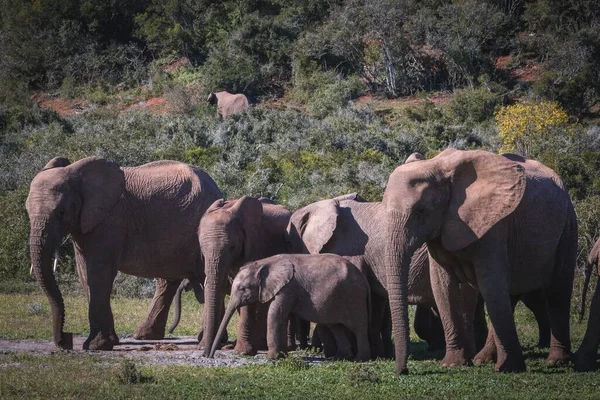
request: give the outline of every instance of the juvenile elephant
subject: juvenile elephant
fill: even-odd
[[[374,357],[393,357],[393,346],[391,340],[391,329],[386,331],[385,323],[388,294],[386,290],[385,256],[385,225],[387,216],[385,206],[380,202],[367,202],[359,195],[354,193],[327,200],[322,200],[308,205],[293,212],[288,228],[288,237],[293,253],[315,254],[324,253],[332,253],[345,257],[361,270],[369,282],[372,296],[372,331],[381,333],[379,340],[373,340],[371,344]],[[415,254],[411,261],[408,282],[408,296],[409,304],[418,304],[415,320],[415,330],[419,336],[428,341],[432,349],[444,347],[443,329],[438,317],[434,314],[436,305],[430,282],[428,257],[426,247],[422,246]],[[479,343],[483,346],[487,333],[484,315],[484,319],[477,334]]]
[[[327,325],[335,336],[340,357],[348,357],[351,353],[351,346],[346,336],[344,327],[348,329],[355,335],[357,343],[356,361],[364,361],[370,359],[369,328],[370,292],[368,283],[360,271],[346,259],[332,254],[322,255],[279,255],[253,262],[242,268],[233,281],[230,301],[224,318],[219,328],[218,335],[224,331],[234,311],[241,306],[258,303],[269,303],[267,322],[268,357],[274,359],[285,353],[287,349],[287,340],[286,329],[290,312],[305,320]],[[208,356],[213,357],[217,346],[214,344]]]
[[[162,326],[163,335],[170,303],[182,278],[203,279],[203,268],[197,234],[200,217],[216,199],[222,197],[218,187],[208,174],[196,167],[173,161],[159,161],[136,167],[120,167],[114,163],[98,157],[88,157],[71,164],[67,159],[58,157],[50,161],[33,179],[26,205],[30,220],[30,251],[33,270],[40,285],[46,294],[52,309],[54,341],[59,348],[72,349],[72,334],[63,332],[65,310],[62,296],[54,277],[51,265],[52,255],[64,236],[70,233],[74,244],[77,268],[82,285],[88,291],[90,335],[83,345],[84,349],[110,350],[118,342],[110,305],[110,294],[117,271],[148,278],[158,278],[155,296],[147,321],[151,326]]]
[[[214,93],[210,93],[206,101],[212,105],[217,105],[217,113],[224,119],[235,113],[240,113],[245,111],[250,106],[247,97],[242,94],[232,94],[225,91]]]
[[[244,263],[287,252],[286,229],[291,213],[283,207],[266,198],[258,199],[246,196],[236,200],[228,201],[218,200],[213,203],[201,219],[198,232],[199,243],[204,257],[206,280],[204,290],[204,329],[203,333],[204,355],[207,356],[215,339],[219,321],[222,317],[223,307],[229,277],[233,277]],[[242,307],[238,327],[235,351],[241,354],[255,354],[264,339],[264,320],[260,321],[260,310],[254,307]],[[263,323],[262,329],[253,325]]]
[[[386,275],[395,339],[397,373],[405,373],[408,354],[408,279],[412,256],[423,244],[427,244],[434,295],[446,333],[446,353],[444,361],[447,365],[468,363],[473,356],[473,349],[462,346],[468,333],[460,322],[459,309],[453,305],[462,302],[458,288],[460,282],[471,284],[482,292],[496,334],[497,358],[495,371],[523,371],[525,367],[512,312],[511,297],[544,288],[552,329],[548,361],[551,365],[566,362],[570,356],[569,314],[577,244],[577,223],[572,203],[558,175],[540,163],[514,155],[502,156],[483,151],[462,151],[447,149],[434,158],[401,165],[390,176],[383,200],[387,213]]]
[[[596,370],[596,363],[598,347],[600,343],[600,285],[596,282],[596,287],[590,308],[588,322],[584,338],[577,351],[575,357],[575,370],[580,371],[592,371]],[[588,256],[585,273],[585,280],[582,298],[582,304],[580,321],[585,313],[585,304],[590,278],[592,273],[600,276],[600,237],[590,252]]]

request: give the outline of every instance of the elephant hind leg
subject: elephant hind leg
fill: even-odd
[[[182,280],[168,280],[157,277],[155,292],[150,308],[146,317],[145,321],[138,326],[133,336],[138,340],[156,340],[163,339],[165,335],[165,330],[168,317],[169,309],[179,286]]]
[[[521,300],[525,306],[531,310],[536,320],[538,327],[538,343],[537,347],[542,348],[548,348],[550,345],[551,327],[546,301],[543,290],[539,290],[534,292],[528,293],[521,296]]]
[[[554,269],[550,287],[545,291],[551,327],[550,349],[547,361],[549,365],[562,365],[568,362],[571,357],[570,326],[570,310],[575,266],[576,262],[577,237],[576,232],[576,222],[573,221],[565,226],[564,230],[556,250]],[[574,235],[572,225],[574,225]]]
[[[327,326],[335,338],[337,350],[335,357],[337,359],[345,360],[349,360],[353,358],[352,347],[351,343],[348,336],[347,331],[342,324],[328,324]]]

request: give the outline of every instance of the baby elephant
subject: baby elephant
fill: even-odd
[[[350,343],[345,333],[345,327],[356,336],[357,350],[355,361],[365,361],[370,359],[370,349],[368,335],[370,304],[370,291],[367,281],[358,269],[350,262],[339,256],[331,254],[317,254],[315,255],[279,255],[252,262],[241,268],[233,282],[229,304],[217,336],[221,336],[233,314],[239,307],[259,302],[264,303],[271,302],[268,309],[267,330],[268,358],[275,359],[286,352],[287,337],[286,333],[288,317],[291,313],[305,320],[323,324],[329,327],[335,337],[338,349],[338,357],[349,358],[352,352]],[[213,345],[209,357],[213,357],[217,346]]]

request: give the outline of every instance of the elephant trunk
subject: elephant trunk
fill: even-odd
[[[174,318],[169,328],[169,333],[172,333],[178,325],[180,321],[181,313],[181,301],[182,293],[185,287],[186,281],[187,280],[183,280],[179,286],[176,292],[174,299]]]
[[[52,311],[53,325],[53,338],[56,346],[62,349],[73,349],[72,333],[63,332],[65,314],[65,310],[63,298],[53,273],[52,266],[52,258],[55,248],[52,244],[52,241],[48,239],[48,235],[32,231],[30,235],[30,252],[32,267],[40,286],[47,296]]]
[[[409,269],[412,253],[410,248],[407,248],[405,240],[402,236],[404,232],[400,229],[402,221],[395,214],[395,212],[390,212],[390,218],[388,220],[388,237],[391,238],[389,245],[386,249],[385,259],[387,286],[394,335],[396,366],[396,371],[399,375],[408,373],[407,364],[408,356],[409,334],[408,299],[408,281]]]
[[[229,322],[238,306],[237,302],[232,299],[229,304],[222,321],[220,325],[217,333],[217,337],[220,338],[226,329]],[[210,349],[210,354],[209,352],[208,357],[213,358],[219,343],[218,340],[215,340],[212,345]]]
[[[209,357],[209,350],[213,347],[213,343],[218,344],[221,336],[216,334],[217,326],[218,322],[221,317],[224,295],[220,281],[217,277],[213,276],[209,273],[207,277],[205,288],[204,327],[204,332],[203,336],[204,344],[204,356]]]

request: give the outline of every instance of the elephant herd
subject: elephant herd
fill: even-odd
[[[169,308],[174,298],[178,307],[181,291],[193,289],[199,302],[205,302],[199,340],[205,356],[212,357],[226,339],[226,326],[237,308],[240,313],[234,350],[242,355],[268,348],[268,357],[277,358],[296,346],[296,335],[302,347],[307,345],[308,321],[317,323],[315,330],[326,355],[359,361],[378,358],[395,358],[397,374],[406,373],[409,350],[409,304],[417,304],[414,329],[433,348],[445,348],[444,367],[495,361],[495,371],[525,371],[525,364],[513,317],[514,306],[521,299],[534,313],[540,329],[540,345],[549,347],[548,364],[561,366],[572,359],[569,324],[577,244],[577,221],[571,200],[558,174],[540,163],[517,155],[447,149],[428,161],[416,153],[392,172],[381,202],[367,202],[356,193],[316,202],[292,212],[268,199],[247,196],[226,202],[211,176],[197,167],[173,161],[159,161],[136,167],[121,167],[102,158],[90,157],[71,164],[66,158],[55,157],[33,179],[26,205],[30,220],[30,251],[33,270],[52,307],[53,339],[58,348],[72,349],[72,334],[63,330],[66,309],[52,270],[52,256],[66,234],[73,238],[79,280],[88,299],[90,332],[83,349],[111,350],[118,342],[109,298],[117,271],[142,277],[156,278],[156,290],[148,315],[133,335],[138,339],[163,339]],[[600,286],[596,287],[585,337],[575,357],[575,370],[594,370],[600,337]],[[586,288],[592,271],[599,272],[600,240],[588,258]],[[484,302],[492,323],[487,328]],[[231,301],[225,311],[225,295],[229,292]],[[179,307],[171,332],[179,320]]]

